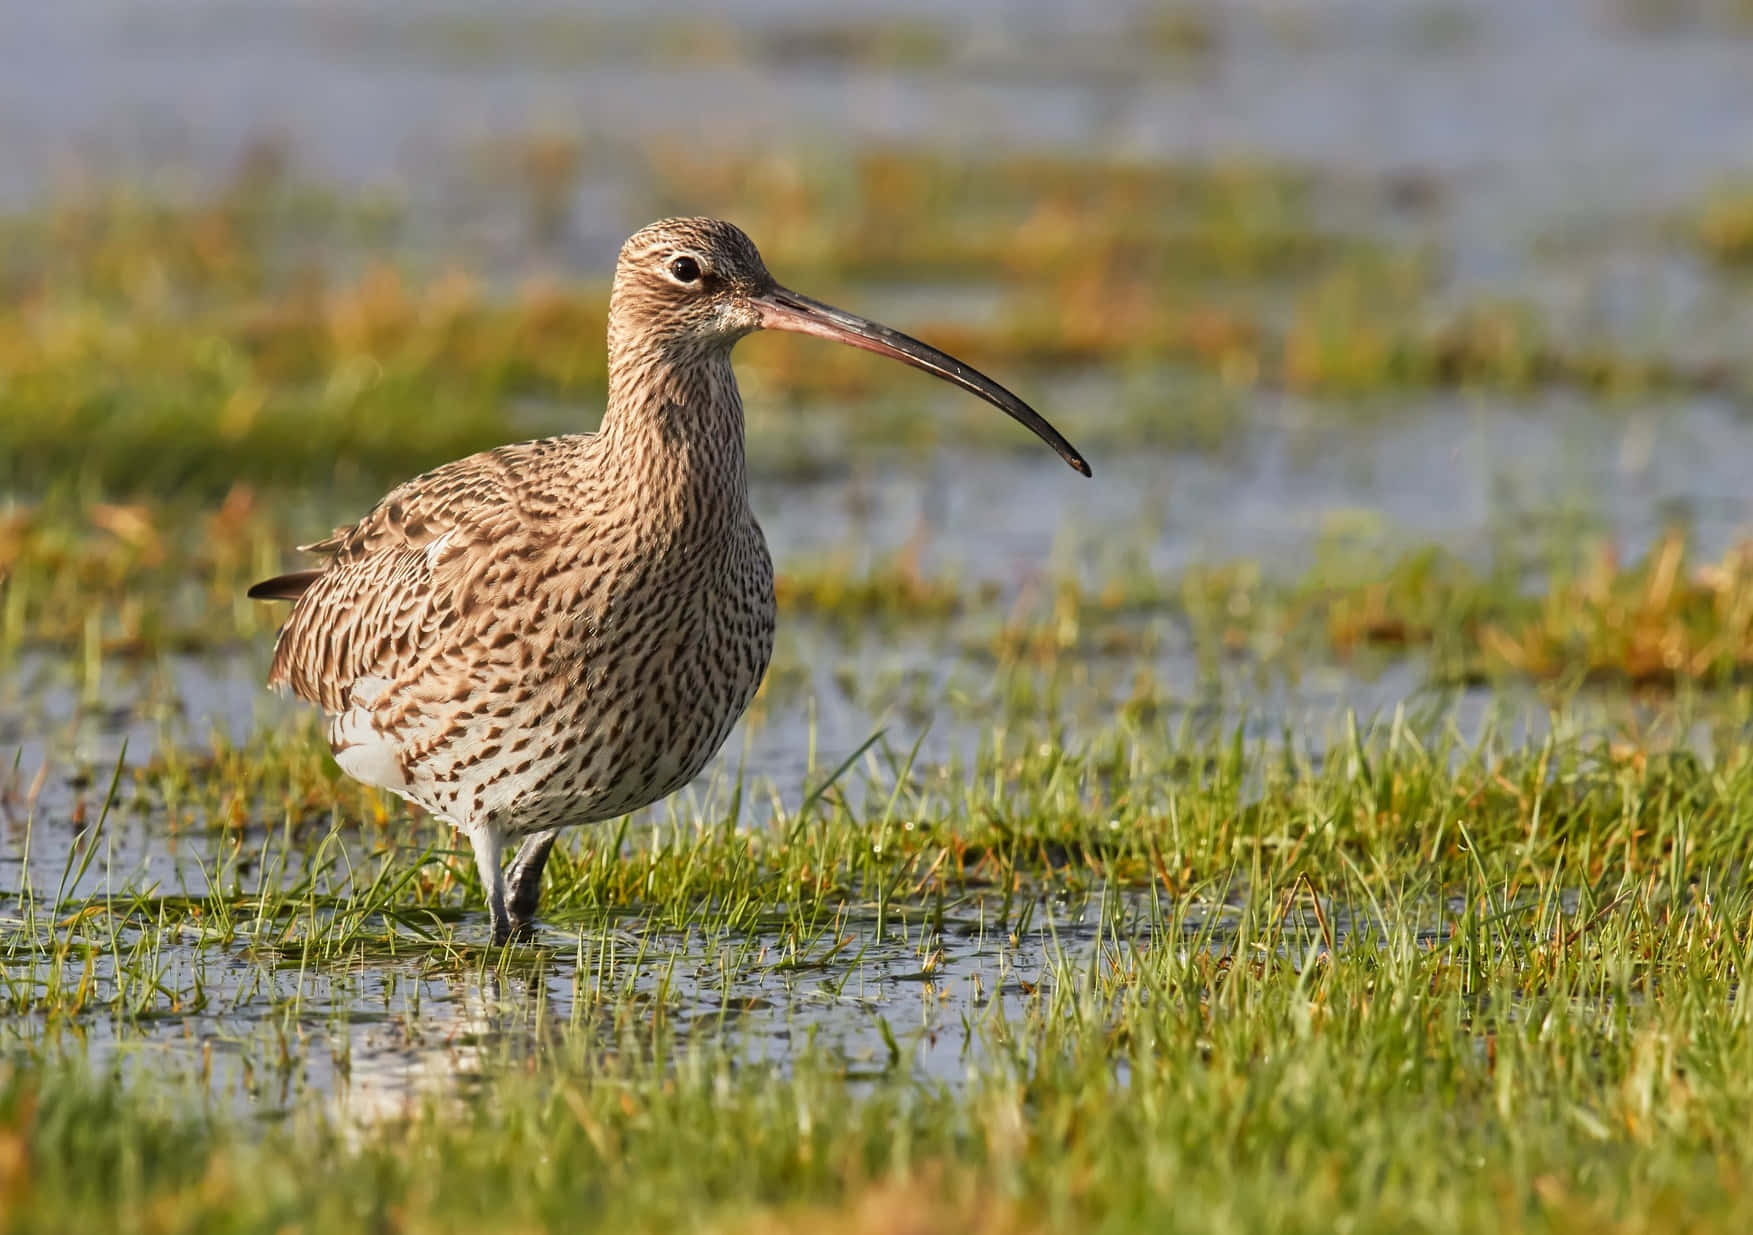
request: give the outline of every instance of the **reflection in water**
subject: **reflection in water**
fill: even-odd
[[[1193,71],[1165,72],[1133,53],[1148,4],[901,6],[947,30],[940,64],[822,65],[758,42],[751,61],[677,65],[638,24],[689,19],[697,5],[601,4],[589,20],[633,21],[632,51],[584,71],[509,37],[510,54],[446,59],[445,22],[478,21],[478,6],[339,0],[319,6],[101,3],[18,6],[0,50],[0,203],[40,203],[68,153],[101,134],[107,174],[229,168],[246,142],[280,132],[313,180],[414,184],[412,244],[454,225],[437,207],[468,201],[467,150],[551,125],[607,156],[578,183],[566,265],[601,270],[635,224],[634,142],[689,143],[710,116],[715,147],[938,140],[946,114],[969,145],[1179,158],[1243,154],[1329,169],[1435,173],[1444,205],[1429,221],[1456,287],[1536,298],[1642,331],[1657,282],[1673,306],[1700,315],[1697,273],[1664,255],[1609,282],[1555,278],[1535,239],[1549,220],[1662,206],[1753,167],[1753,80],[1742,43],[1683,28],[1653,40],[1581,0],[1474,0],[1427,12],[1395,0],[1292,6],[1260,2],[1194,4],[1221,29]],[[17,893],[27,885],[82,901],[199,897],[270,846],[259,817],[238,836],[167,833],[162,802],[128,796],[95,833],[114,764],[296,731],[293,711],[261,690],[266,647],[234,656],[106,666],[98,691],[67,658],[26,652],[0,665],[0,925],[6,981],[25,996],[65,981],[88,984],[79,1015],[0,1020],[0,1051],[96,1047],[125,1066],[190,1072],[242,1106],[286,1111],[303,1091],[322,1093],[360,1124],[393,1116],[505,1060],[563,1048],[665,1055],[711,1036],[753,1059],[780,1062],[811,1040],[859,1071],[904,1067],[953,1084],[990,1019],[1032,1007],[1059,966],[1074,972],[1105,946],[1222,946],[1225,905],[1178,904],[1173,922],[1137,892],[1034,902],[1018,936],[976,897],[934,921],[883,922],[861,905],[802,942],[782,924],[741,934],[597,924],[576,935],[550,928],[511,971],[410,941],[406,954],[307,966],[291,938],[211,944],[194,925],[161,937],[137,910],[73,977],[46,969],[48,923]],[[993,580],[1005,606],[1039,580],[1043,545],[1064,568],[1101,574],[1118,544],[1164,575],[1201,562],[1251,558],[1293,576],[1322,535],[1342,526],[1385,545],[1438,543],[1475,558],[1537,516],[1573,504],[1617,534],[1631,556],[1674,514],[1690,517],[1702,556],[1713,557],[1746,527],[1753,430],[1731,402],[1700,398],[1602,410],[1563,393],[1525,399],[1419,393],[1372,424],[1266,390],[1249,406],[1246,438],[1228,453],[1113,451],[1089,487],[1040,484],[1057,460],[944,451],[931,460],[855,463],[823,484],[761,480],[753,497],[781,567],[846,549],[881,558],[928,529],[924,566]],[[845,641],[839,631],[787,617],[778,658],[796,670],[678,810],[717,809],[738,769],[789,804],[880,727],[900,752],[922,737],[918,768],[966,764],[1002,716],[990,664],[938,630]],[[1029,724],[1040,731],[1107,723],[1142,673],[1167,698],[1163,720],[1275,741],[1288,731],[1316,754],[1347,710],[1382,717],[1407,700],[1468,735],[1495,721],[1536,734],[1552,722],[1528,695],[1425,691],[1415,659],[1367,675],[1321,663],[1284,675],[1244,664],[1201,665],[1176,615],[1154,614],[1149,659],[1092,656]],[[496,198],[443,240],[462,259],[517,249]],[[737,0],[721,20],[757,32],[808,21],[816,7],[784,0]],[[1071,412],[1118,403],[1120,382],[1082,377],[1053,380],[1040,405]],[[494,9],[507,30],[539,8],[528,2]],[[1738,343],[1743,324],[1718,313],[1711,327]],[[484,921],[459,929],[464,947],[485,943]]]
[[[170,945],[146,967],[128,949],[151,932],[124,921],[120,947],[91,953],[85,978],[95,1007],[112,1007],[115,1019],[18,1016],[0,1027],[0,1055],[19,1049],[53,1053],[61,1043],[123,1066],[198,1078],[215,1097],[258,1113],[290,1110],[304,1094],[322,1094],[349,1123],[369,1124],[466,1091],[470,1081],[555,1051],[598,1059],[632,1051],[640,1062],[661,1063],[710,1040],[741,1060],[782,1066],[806,1042],[856,1075],[903,1068],[935,1082],[958,1083],[987,1026],[1027,1012],[1063,974],[1082,973],[1102,948],[1149,950],[1164,934],[1221,949],[1231,904],[1181,904],[1170,922],[1149,892],[1102,890],[1039,899],[972,896],[933,913],[848,909],[808,939],[781,925],[753,930],[588,927],[576,933],[545,927],[532,947],[504,961],[487,944],[486,922],[465,924],[457,938],[474,956],[422,954],[411,937],[407,960],[375,955],[347,964],[301,965],[296,938],[269,948]],[[60,976],[14,964],[8,979],[46,987]]]

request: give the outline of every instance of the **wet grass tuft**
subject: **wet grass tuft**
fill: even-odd
[[[985,1230],[1142,1222],[1164,1229],[1327,1229],[1337,1214],[1364,1230],[1473,1225],[1539,1230],[1687,1213],[1698,1229],[1729,1231],[1745,1220],[1747,1025],[1732,992],[1745,965],[1753,904],[1738,878],[1753,838],[1748,760],[1645,749],[1634,757],[1587,738],[1467,745],[1398,720],[1349,730],[1317,761],[1288,748],[1119,730],[1075,750],[993,745],[964,779],[875,771],[864,808],[833,793],[743,829],[715,820],[582,835],[554,869],[543,938],[507,952],[483,947],[467,865],[437,845],[361,862],[360,837],[249,838],[259,874],[241,887],[228,862],[205,893],[167,897],[125,876],[97,895],[36,890],[0,905],[11,1063],[0,1072],[0,1173],[9,1231],[69,1229],[121,1211],[153,1212],[166,1227],[250,1229],[391,1213],[400,1229],[518,1229],[559,1219],[587,1229],[782,1229],[826,1221],[856,1229],[964,1229],[976,1196]],[[392,1057],[429,1058],[449,1080],[385,1116],[348,1106],[387,1033]],[[795,1037],[761,1010],[783,990],[798,1009],[823,1000],[871,1028],[863,1051]],[[159,1068],[93,1072],[65,1060],[66,1031],[99,1036],[156,1053]],[[222,1037],[219,1060],[175,1026],[277,993],[261,1029]],[[205,1095],[222,1074],[280,1116],[254,1125]],[[483,1009],[446,1029],[454,999],[367,993],[469,988]],[[319,1064],[337,1080],[301,1085]]]
[[[1461,553],[1328,537],[1293,571],[1244,560],[1153,570],[1156,527],[1134,545],[1112,537],[1026,579],[982,574],[926,529],[892,553],[828,547],[778,563],[784,634],[749,725],[750,750],[788,723],[785,775],[721,772],[653,812],[572,835],[550,864],[539,930],[508,949],[491,946],[474,865],[447,829],[339,776],[313,716],[268,710],[248,722],[202,695],[258,674],[279,609],[245,600],[244,587],[419,468],[506,440],[591,426],[603,394],[604,270],[545,274],[601,152],[556,132],[478,151],[478,175],[509,186],[528,264],[509,277],[460,252],[435,261],[397,199],[341,199],[300,182],[283,150],[253,147],[228,183],[179,198],[110,190],[4,222],[0,280],[0,753],[0,940],[0,1230],[871,1230],[1747,1230],[1753,1042],[1739,988],[1752,940],[1753,763],[1745,755],[1753,649],[1753,559],[1744,545],[1705,560],[1678,529],[1632,556],[1590,537]],[[822,157],[704,156],[694,148],[641,156],[642,211],[709,209],[744,222],[787,282],[890,319],[1016,381],[1065,390],[1074,439],[1118,451],[1227,449],[1281,393],[1326,395],[1322,415],[1385,417],[1405,390],[1580,388],[1598,396],[1739,387],[1745,373],[1595,342],[1520,301],[1446,295],[1445,257],[1423,238],[1444,186],[1229,159],[1182,163],[895,149]],[[841,448],[1014,445],[1014,426],[945,410],[866,358],[775,338],[748,346],[751,458],[769,483],[842,474]],[[670,32],[672,58],[696,64],[938,64],[966,53],[951,27],[796,23],[738,43],[707,24]],[[414,20],[426,56],[613,56],[615,31],[591,18]],[[1402,705],[1306,718],[1298,681],[1400,673]],[[1225,31],[1171,7],[1139,23],[1138,41],[1196,62]],[[1696,242],[1725,267],[1745,260],[1739,205],[1727,191],[1698,221]],[[1065,57],[1065,78],[1121,71]]]

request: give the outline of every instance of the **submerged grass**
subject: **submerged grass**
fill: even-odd
[[[1610,958],[1642,924],[1617,911],[1572,946],[1557,940],[1547,957],[1553,978],[1523,1015],[1480,1015],[1491,996],[1513,996],[1526,963],[1470,941],[1435,949],[1406,934],[1309,961],[1304,936],[1296,960],[1262,952],[1228,965],[1173,948],[1111,951],[1046,976],[1052,993],[973,1028],[995,1056],[955,1091],[894,1076],[859,1081],[805,1047],[784,1074],[700,1050],[660,1066],[627,1049],[584,1049],[540,1065],[534,1078],[499,1072],[461,1115],[435,1108],[355,1143],[320,1124],[253,1135],[172,1105],[149,1083],[128,1091],[80,1077],[9,1075],[1,1101],[16,1163],[9,1172],[9,1231],[53,1230],[146,1212],[157,1229],[275,1229],[514,1230],[563,1224],[573,1229],[938,1230],[1328,1230],[1336,1219],[1357,1230],[1659,1230],[1684,1219],[1693,1230],[1735,1230],[1747,1219],[1746,1032],[1711,993],[1724,971],[1698,955],[1660,985]],[[1618,1012],[1596,1011],[1601,994],[1632,1000]]]
[[[250,1126],[208,1102],[199,1069],[178,1083],[128,1065],[107,1080],[13,1047],[0,1080],[0,1221],[8,1232],[105,1228],[515,1230],[562,1223],[577,1229],[907,1229],[1490,1230],[1739,1229],[1753,1209],[1744,1125],[1753,1043],[1737,990],[1753,926],[1753,903],[1740,878],[1753,837],[1753,761],[1644,750],[1632,756],[1585,737],[1467,743],[1398,720],[1345,737],[1319,761],[1290,748],[1122,730],[1077,749],[997,741],[965,774],[879,763],[862,808],[833,791],[739,829],[728,815],[581,838],[551,875],[549,932],[540,945],[503,954],[480,947],[478,896],[425,881],[422,871],[467,869],[438,849],[346,866],[335,851],[357,841],[255,838],[265,890],[238,891],[230,877],[180,902],[140,887],[0,904],[5,983],[14,1024],[82,1025],[146,1043],[211,998],[237,999],[237,971],[290,972],[298,991],[390,973],[498,974],[522,1012],[471,1029],[466,1100],[436,1092],[388,1124],[354,1125],[319,1091],[294,1091],[274,1124]],[[787,982],[839,999],[897,942],[919,958],[925,1027],[909,1030],[893,997],[875,1005],[882,1045],[871,1059],[791,1039],[775,1064],[731,1021],[690,1015]],[[261,1073],[299,1068],[348,1029],[292,1000],[282,1030],[232,1045]],[[206,981],[165,963],[177,940],[209,959]]]

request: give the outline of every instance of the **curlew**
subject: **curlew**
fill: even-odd
[[[777,286],[746,234],[722,220],[662,220],[634,233],[619,253],[608,316],[608,404],[599,431],[506,445],[441,466],[396,487],[360,520],[303,549],[325,559],[320,566],[257,583],[249,596],[295,602],[275,644],[269,681],[322,708],[335,761],[350,776],[416,803],[470,839],[499,943],[532,920],[547,857],[560,828],[615,818],[672,794],[702,770],[753,697],[769,662],[776,615],[771,558],[748,501],[742,407],[729,356],[736,341],[758,329],[790,330],[834,340],[902,361],[982,397],[1033,431],[1086,477],[1089,465],[1049,423],[1013,394],[963,363],[906,335]],[[501,860],[510,841],[520,842],[507,871]]]

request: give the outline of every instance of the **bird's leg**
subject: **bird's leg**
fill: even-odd
[[[504,837],[495,829],[481,825],[469,833],[493,925],[493,940],[495,944],[506,944],[514,934],[514,923],[507,909],[506,880],[500,864],[504,846]]]
[[[551,850],[559,833],[558,828],[530,834],[522,841],[509,870],[507,879],[509,891],[508,908],[511,916],[520,924],[527,925],[534,916],[539,901],[541,880]]]

